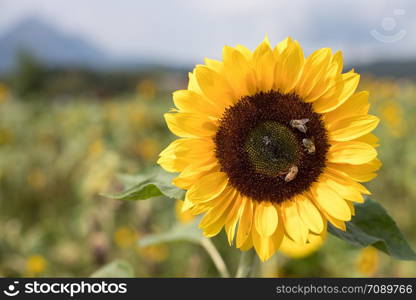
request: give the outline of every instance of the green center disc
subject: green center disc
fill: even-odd
[[[247,154],[249,161],[256,172],[262,174],[274,177],[281,175],[287,172],[291,166],[296,165],[300,158],[299,143],[294,133],[289,128],[274,121],[268,121],[259,125],[249,132],[245,142],[244,148]]]

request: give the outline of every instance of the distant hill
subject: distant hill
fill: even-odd
[[[12,70],[16,65],[16,58],[18,53],[23,50],[34,56],[44,64],[49,67],[81,67],[87,69],[97,69],[101,70],[106,69],[133,70],[139,67],[143,67],[158,66],[157,60],[143,57],[117,57],[111,54],[107,53],[91,42],[79,36],[66,33],[53,25],[33,17],[29,17],[16,25],[0,36],[0,73],[6,73]]]
[[[407,61],[380,61],[376,62],[366,65],[361,65],[354,69],[360,73],[367,73],[372,74],[379,77],[406,78],[416,79],[416,60],[409,60]]]
[[[17,53],[22,50],[28,51],[42,62],[49,66],[53,66],[80,65],[94,67],[109,61],[109,55],[105,53],[89,42],[77,36],[70,35],[60,31],[53,26],[43,22],[35,18],[28,18],[9,30],[4,35],[0,37],[0,70],[6,71],[11,69],[15,66]]]

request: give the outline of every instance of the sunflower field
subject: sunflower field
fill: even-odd
[[[139,84],[137,90],[113,96],[105,100],[92,96],[67,97],[56,101],[45,101],[42,95],[29,99],[17,95],[11,86],[0,82],[0,275],[4,277],[68,277],[105,276],[107,272],[112,276],[161,277],[218,277],[218,261],[213,263],[210,257],[216,253],[211,244],[195,242],[199,233],[195,232],[194,217],[181,211],[182,202],[161,196],[145,201],[114,200],[105,195],[122,189],[122,183],[132,179],[125,174],[136,175],[152,169],[158,159],[158,154],[175,138],[166,127],[163,114],[173,107],[171,96],[173,89],[158,86],[158,81],[145,80]],[[372,197],[386,208],[413,247],[416,243],[416,221],[412,212],[416,210],[416,155],[416,141],[413,130],[416,126],[416,81],[380,78],[365,74],[357,90],[368,90],[370,94],[370,113],[382,119],[375,133],[379,139],[378,155],[383,164],[376,179],[365,185],[372,191]],[[289,245],[285,251],[279,252],[265,263],[256,258],[253,276],[270,277],[301,277],[305,276],[334,277],[386,276],[397,277],[416,276],[416,262],[396,260],[371,247],[358,249],[328,234],[324,243],[319,242],[301,251],[294,251]],[[226,234],[222,232],[211,240],[226,262],[230,271],[236,272],[240,250],[228,246]]]

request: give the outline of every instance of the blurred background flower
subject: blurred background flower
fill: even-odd
[[[377,250],[373,247],[368,247],[361,250],[357,258],[356,267],[360,275],[363,275],[371,277],[371,276],[375,276],[377,271],[379,267],[379,254]]]
[[[26,275],[30,277],[37,276],[41,275],[45,270],[47,266],[47,263],[43,256],[39,255],[35,254],[37,255],[32,255],[27,259],[26,264]]]
[[[9,92],[7,87],[4,83],[0,82],[0,103],[2,103],[6,101],[7,101],[8,97],[8,94]]]

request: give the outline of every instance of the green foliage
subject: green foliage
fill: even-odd
[[[104,266],[95,272],[89,277],[93,278],[129,278],[134,277],[134,272],[132,266],[127,262],[123,260],[116,260]]]
[[[21,51],[18,56],[18,64],[15,76],[14,77],[14,88],[17,94],[21,97],[28,97],[33,96],[39,94],[45,85],[45,70],[40,62],[36,58],[25,51]]]
[[[169,230],[165,232],[156,234],[151,234],[144,237],[139,240],[139,246],[144,247],[157,244],[169,242],[180,241],[187,241],[196,243],[200,243],[203,238],[201,231],[197,226],[197,222],[195,221],[189,224],[181,224],[177,223]]]
[[[125,184],[125,190],[119,193],[109,194],[104,194],[104,196],[120,200],[145,200],[153,197],[164,196],[174,199],[183,199],[185,193],[183,190],[176,187],[171,184],[172,180],[176,175],[174,174],[168,173],[159,168],[156,168],[144,175],[133,176],[127,175],[119,175],[119,179]]]
[[[369,198],[368,197],[364,203],[355,205],[356,214],[350,222],[346,222],[347,230],[344,232],[330,225],[329,228],[329,232],[338,237],[356,246],[366,247],[371,245],[384,252],[398,259],[409,260],[416,260],[416,254],[411,248],[403,235],[398,228],[395,222],[381,205],[375,201]]]

